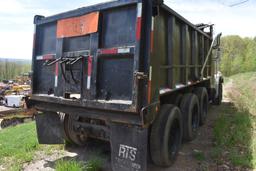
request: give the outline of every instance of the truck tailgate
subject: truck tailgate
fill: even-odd
[[[58,15],[54,17],[46,18],[38,17],[35,21],[35,33],[33,59],[33,94],[32,99],[46,101],[51,98],[53,102],[57,103],[65,101],[69,102],[72,101],[76,104],[80,104],[83,106],[92,107],[107,108],[115,110],[125,110],[137,112],[137,88],[135,72],[138,68],[138,64],[136,60],[138,57],[139,46],[136,34],[138,35],[140,16],[138,16],[138,9],[141,10],[140,3],[131,2],[113,2],[104,10],[98,6],[88,7],[88,11],[83,8],[84,12],[72,11],[66,14]],[[69,15],[73,13],[79,13],[79,15]]]

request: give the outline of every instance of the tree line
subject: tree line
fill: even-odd
[[[31,71],[31,64],[30,60],[11,59],[0,59],[0,81],[4,80],[8,80],[15,79],[17,75],[18,76],[22,74],[27,73]]]
[[[234,74],[253,71],[256,71],[256,37],[254,38],[242,38],[239,36],[236,35],[232,36],[226,36],[221,39],[221,47],[222,51],[221,64],[221,72],[226,76],[234,75]]]

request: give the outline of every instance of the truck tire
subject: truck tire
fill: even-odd
[[[70,138],[69,137],[67,133],[69,133],[65,130],[67,129],[66,123],[67,125],[66,121],[67,123],[67,116],[65,120],[65,117],[67,115],[69,115],[61,112],[57,112],[59,116],[63,127],[62,126],[63,131],[62,129],[63,133],[63,137],[65,141],[66,146],[67,145],[72,144],[74,144]]]
[[[182,98],[183,97],[182,94],[177,94],[176,99],[175,97],[174,106],[175,104],[178,108],[180,106]]]
[[[79,133],[78,132],[74,130],[74,120],[76,116],[67,114],[65,114],[64,123],[64,129],[66,136],[66,141],[69,143],[74,144],[80,146],[84,146],[87,142],[87,136]]]
[[[219,93],[217,97],[213,99],[213,104],[216,105],[220,105],[222,101],[223,92],[223,88],[222,83],[219,83]]]
[[[152,126],[150,137],[150,152],[153,163],[160,166],[167,167],[171,165],[174,161],[175,160],[182,142],[182,132],[183,134],[182,118],[181,113],[178,107],[175,106],[170,104],[164,104],[161,108],[161,109],[157,117]]]
[[[209,103],[207,89],[204,87],[199,87],[194,90],[194,94],[198,97],[200,110],[200,120],[199,124],[202,125],[204,124],[207,118]]]
[[[180,108],[182,113],[183,121],[183,140],[186,141],[190,141],[196,138],[199,125],[200,112],[199,103],[197,96],[191,93],[190,93],[183,95],[183,99],[182,99]]]

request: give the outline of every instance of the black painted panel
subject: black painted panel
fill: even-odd
[[[101,47],[104,48],[117,47],[119,46],[130,45],[135,42],[135,35],[136,15],[136,8],[135,6],[131,6],[129,7],[124,7],[116,9],[113,9],[103,12],[102,19],[102,30],[101,39],[102,37]]]
[[[40,26],[38,29],[38,32],[37,49],[38,47],[36,55],[39,55],[56,53],[56,22],[51,22],[53,23],[48,23]]]
[[[73,51],[88,50],[90,47],[90,35],[86,35],[88,36],[73,37],[67,38],[64,39],[64,46],[63,51],[66,52]]]
[[[107,100],[114,99],[131,100],[132,95],[133,67],[133,58],[131,57],[120,56],[117,56],[113,57],[105,57],[99,58],[98,65],[98,86],[97,90],[99,99],[105,99]]]
[[[53,93],[54,87],[54,77],[55,65],[49,66],[45,66],[43,65],[44,61],[36,61],[36,65],[37,75],[35,78],[37,80],[34,80],[34,87],[35,93],[45,94],[52,93]]]
[[[76,63],[73,65],[66,65],[65,70],[65,75],[67,79],[67,82],[65,82],[65,92],[72,93],[80,94],[81,93],[81,89],[82,73],[82,69],[81,69],[83,64],[81,59],[80,61]],[[73,74],[73,76],[75,80],[72,79],[71,70]]]

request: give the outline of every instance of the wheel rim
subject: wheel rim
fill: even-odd
[[[87,136],[83,134],[81,134],[74,130],[74,118],[77,116],[70,115],[66,115],[65,117],[66,121],[64,126],[66,134],[67,135],[69,140],[78,145],[85,145],[85,144],[87,140]]]
[[[179,148],[179,143],[181,134],[179,120],[177,119],[176,118],[173,122],[173,123],[170,130],[168,144],[169,154],[169,158],[171,161],[177,152]]]

